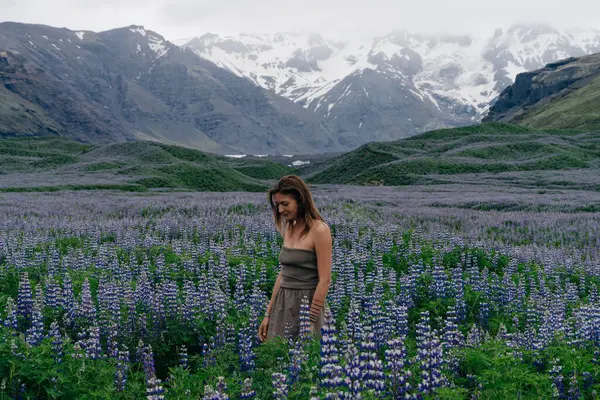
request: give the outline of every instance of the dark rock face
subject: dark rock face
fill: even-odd
[[[518,115],[522,113],[528,108],[543,101],[549,101],[556,96],[560,96],[581,86],[600,75],[600,53],[579,58],[573,57],[549,64],[543,68],[530,72],[522,73],[517,76],[514,84],[506,88],[500,95],[482,122],[498,121],[503,122],[518,122]]]
[[[79,32],[36,25],[1,23],[0,28],[0,135],[6,136],[54,133],[84,142],[118,142],[145,139],[158,140],[218,152],[238,152],[259,154],[324,152],[339,149],[339,145],[318,117],[290,101],[267,91],[199,57],[189,50],[184,50],[164,40],[162,36],[135,26],[97,33]],[[239,50],[233,42],[230,51]]]

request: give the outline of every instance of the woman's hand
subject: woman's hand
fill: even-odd
[[[265,317],[259,327],[258,336],[262,343],[266,340],[267,336],[268,327],[270,319],[269,317]]]

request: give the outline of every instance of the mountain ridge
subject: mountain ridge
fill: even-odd
[[[194,54],[167,41],[160,35],[136,25],[96,33],[20,23],[0,23],[0,131],[0,135],[60,134],[75,140],[94,142],[125,142],[140,138],[175,143],[217,153],[288,153],[339,150],[339,146],[326,125],[311,113],[290,101],[270,93]]]
[[[354,41],[329,39],[317,34],[267,34],[224,36],[208,33],[193,39],[182,45],[193,50],[199,55],[264,88],[289,99],[316,113],[333,126],[345,143],[351,143],[356,147],[372,140],[393,140],[411,136],[432,129],[470,125],[481,121],[502,90],[511,84],[518,73],[534,69],[569,56],[580,56],[600,51],[600,29],[562,31],[544,24],[516,24],[505,28],[496,30],[487,37],[467,35],[420,34],[399,30],[386,35]],[[393,109],[396,113],[357,113],[358,108],[365,110]]]
[[[549,64],[544,67],[530,72],[519,74],[514,84],[506,88],[483,121],[488,122],[506,122],[541,129],[563,129],[600,130],[600,53],[577,58],[573,57]]]

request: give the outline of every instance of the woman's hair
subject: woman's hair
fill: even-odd
[[[274,215],[275,222],[279,230],[283,233],[283,219],[278,209],[273,200],[273,196],[278,193],[285,195],[290,195],[298,202],[298,218],[305,220],[305,227],[300,236],[301,237],[305,236],[309,231],[317,220],[324,221],[319,213],[315,205],[310,191],[304,181],[299,177],[295,175],[286,175],[279,180],[268,192],[268,199]],[[292,228],[289,225],[288,229]]]

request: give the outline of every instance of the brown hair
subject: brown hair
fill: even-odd
[[[273,195],[280,193],[284,195],[290,195],[298,202],[298,217],[304,219],[305,227],[300,236],[301,237],[305,236],[313,226],[315,221],[324,221],[317,209],[312,198],[311,192],[305,182],[299,177],[295,175],[286,175],[279,180],[268,192],[268,199],[274,215],[275,223],[282,234],[282,217],[278,209],[273,200]],[[291,229],[291,224],[288,228]]]

